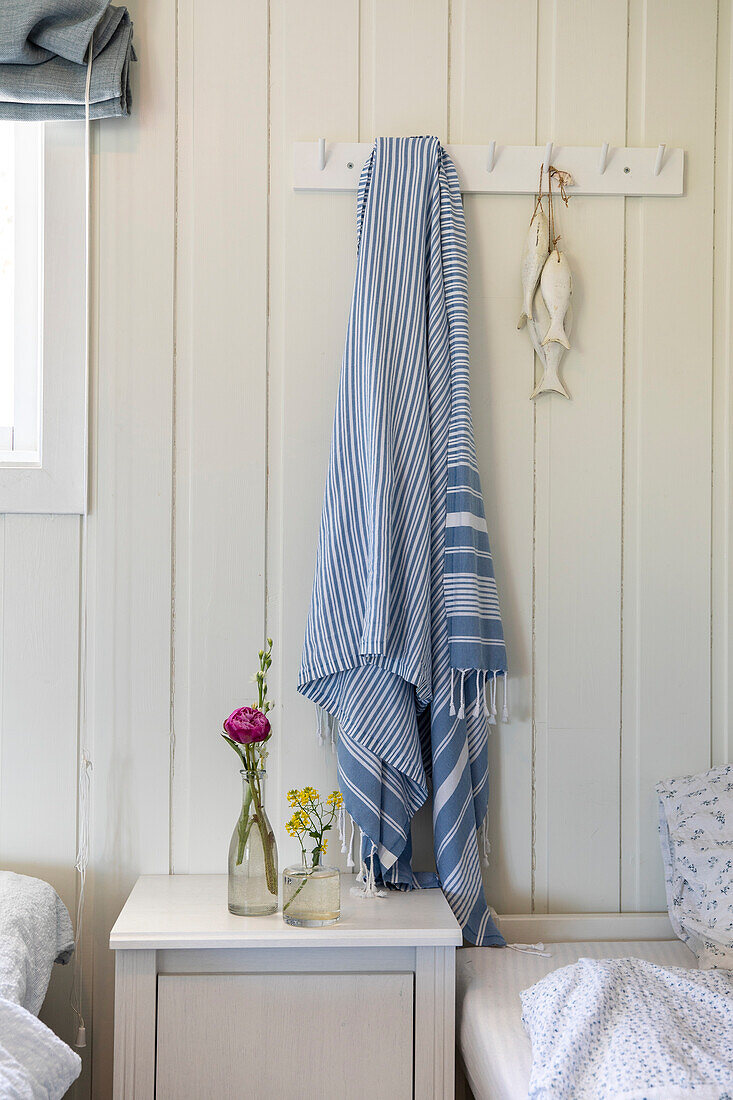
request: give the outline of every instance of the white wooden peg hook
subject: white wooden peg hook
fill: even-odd
[[[546,144],[543,163],[543,171],[548,172],[551,166],[553,150],[553,142],[551,141]]]
[[[609,149],[609,143],[605,142],[602,145],[599,163],[599,169],[598,167],[599,174],[604,175],[606,168]]]
[[[319,170],[322,171],[325,169],[326,153],[326,138],[318,138],[318,162]]]
[[[493,171],[495,163],[496,145],[496,141],[493,140],[489,143],[487,159],[487,170],[489,173]]]
[[[666,144],[662,143],[658,147],[654,169],[654,176],[658,176],[661,170],[665,154]]]

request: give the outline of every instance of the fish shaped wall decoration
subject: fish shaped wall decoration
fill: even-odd
[[[523,309],[516,328],[521,329],[532,315],[533,303],[538,283],[549,252],[549,223],[543,209],[540,205],[531,220],[525,241],[522,257],[521,273],[523,292]]]
[[[537,330],[541,330],[549,324],[549,316],[538,290],[534,304],[534,312],[537,320],[529,322],[531,338],[534,334],[532,341],[543,369],[543,374],[531,395],[532,401],[545,393],[557,392],[568,400],[570,396],[559,376],[559,365],[565,353],[565,348],[559,341],[552,341],[543,347],[539,342]],[[572,326],[572,304],[565,314],[564,327],[566,334],[570,334]]]
[[[570,303],[572,291],[572,279],[570,266],[565,253],[554,249],[550,254],[541,272],[540,285],[542,296],[550,318],[550,325],[542,341],[542,346],[546,347],[550,342],[559,342],[565,349],[570,350],[570,344],[564,326],[564,322]]]
[[[566,350],[570,349],[572,278],[571,268],[566,253],[558,249],[559,238],[554,215],[552,183],[556,181],[562,202],[568,207],[567,187],[574,183],[571,174],[550,164],[547,169],[548,187],[543,196],[543,180],[546,165],[541,166],[538,194],[523,247],[521,266],[522,308],[517,328],[526,328],[543,373],[531,395],[532,401],[543,394],[556,393],[569,400],[569,395],[559,375],[559,367]],[[544,214],[543,203],[546,198],[549,215]]]

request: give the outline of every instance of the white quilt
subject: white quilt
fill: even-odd
[[[81,1063],[77,1054],[34,1015],[13,1001],[0,998],[0,1096],[5,1100],[60,1100],[80,1073]]]
[[[524,1026],[532,1041],[533,1059],[529,1093],[530,1100],[676,1100],[688,1096],[703,1100],[733,1100],[733,973],[719,970],[698,971],[657,966],[640,958],[601,960],[581,959],[576,963],[554,971],[522,994]]]
[[[53,888],[41,880],[1,870],[0,875],[0,1097],[4,1100],[60,1100],[80,1073],[81,1063],[78,1055],[37,1018],[55,961],[67,962],[73,950],[73,934],[68,912]]]

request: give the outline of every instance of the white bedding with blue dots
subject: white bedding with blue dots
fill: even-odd
[[[733,968],[733,764],[717,766],[704,773],[666,780],[657,785],[660,809],[660,837],[664,866],[669,916],[675,932],[696,954],[701,968]]]
[[[598,960],[585,958],[552,972],[522,994],[523,1024],[532,1041],[532,1067],[529,1094],[531,1100],[675,1100],[692,1096],[698,1100],[733,1100],[733,972],[726,970],[702,971],[662,967],[638,958]]]

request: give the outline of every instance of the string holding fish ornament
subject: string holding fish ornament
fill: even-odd
[[[535,352],[543,368],[543,375],[530,397],[534,399],[544,393],[556,392],[569,399],[569,395],[559,376],[559,366],[565,351],[570,349],[569,335],[572,323],[571,299],[572,293],[572,275],[567,255],[557,247],[560,237],[556,234],[552,188],[552,180],[556,180],[562,201],[568,206],[567,187],[573,183],[570,173],[549,166],[547,196],[548,214],[544,212],[542,183],[544,172],[544,163],[541,167],[538,195],[525,242],[522,258],[523,307],[517,328],[526,326]]]

